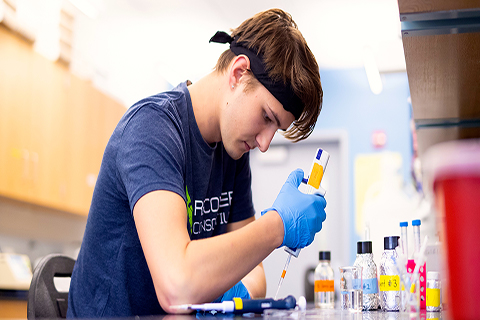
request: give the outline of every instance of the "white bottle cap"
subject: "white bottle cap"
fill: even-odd
[[[427,272],[427,280],[438,280],[440,279],[440,275],[439,272],[432,271],[428,271],[430,272]]]

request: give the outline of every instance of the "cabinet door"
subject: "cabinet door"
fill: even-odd
[[[89,101],[92,97],[89,97],[88,84],[80,79],[72,76],[67,98],[68,102],[68,111],[66,117],[65,135],[69,138],[64,147],[66,166],[65,176],[66,200],[68,210],[81,214],[87,214],[89,206],[84,203],[88,201],[85,193],[86,165],[87,160],[90,155],[88,155],[88,141],[87,136],[90,129],[87,110]]]
[[[104,150],[109,138],[125,109],[121,104],[94,88],[90,82],[73,76],[64,66],[50,61],[35,53],[31,47],[0,27],[0,130],[0,195],[86,216],[89,209]]]
[[[0,56],[0,152],[0,193],[5,196],[29,202],[31,192],[30,169],[30,137],[29,124],[31,120],[30,106],[31,96],[31,69],[33,52],[28,44],[12,36],[5,30],[0,27],[0,41],[1,45]]]
[[[70,81],[68,70],[62,66],[51,62],[36,54],[33,59],[32,74],[33,86],[32,84],[31,119],[29,126],[31,137],[30,154],[31,170],[30,174],[31,178],[32,192],[31,199],[34,203],[61,209],[65,201],[61,181],[66,169],[65,159],[63,155],[65,146],[63,126],[68,109],[66,97],[66,89]]]

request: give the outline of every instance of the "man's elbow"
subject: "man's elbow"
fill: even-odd
[[[168,279],[164,279],[160,283],[155,285],[157,297],[161,307],[165,311],[169,313],[185,313],[180,310],[171,307],[184,304],[196,303],[192,290],[191,281],[188,277],[178,274]]]

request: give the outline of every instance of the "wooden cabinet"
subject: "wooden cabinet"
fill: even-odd
[[[418,147],[420,156],[432,145],[445,141],[480,137],[480,1],[468,0],[398,0],[400,19],[402,23],[402,36],[414,118],[417,129]]]
[[[1,43],[0,58],[0,158],[0,192],[7,196],[11,196],[17,190],[23,190],[29,187],[27,182],[30,170],[28,149],[29,145],[29,135],[24,129],[25,125],[30,122],[31,118],[30,105],[30,95],[25,93],[31,91],[32,81],[30,75],[32,63],[32,57],[29,46],[21,41],[4,41],[4,37],[8,36],[4,30],[0,29],[0,39]],[[21,108],[16,106],[24,106]]]
[[[411,13],[417,13],[434,12],[456,10],[470,9],[474,8],[478,8],[479,5],[478,0],[398,0],[400,14]]]
[[[0,30],[0,195],[57,209],[78,214],[87,215],[105,146],[119,119],[126,110],[124,106],[94,88],[90,83],[71,74],[65,66],[49,61],[33,51],[31,46],[11,34],[4,27]]]

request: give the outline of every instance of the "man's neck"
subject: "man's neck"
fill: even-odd
[[[219,117],[220,107],[223,95],[222,84],[222,76],[214,72],[213,72],[187,87],[190,93],[195,118],[201,134],[205,141],[210,144],[221,141]]]

